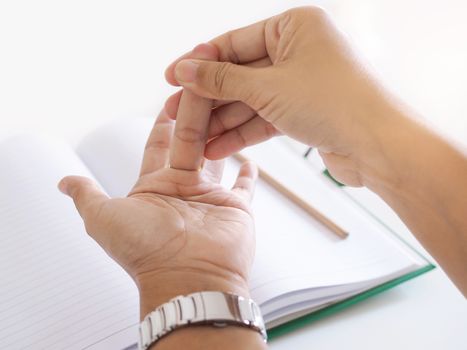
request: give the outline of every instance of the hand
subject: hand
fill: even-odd
[[[206,156],[210,159],[220,159],[250,145],[261,142],[281,133],[318,148],[332,174],[341,182],[357,186],[362,185],[359,170],[368,159],[373,148],[377,147],[379,135],[395,122],[396,118],[383,118],[382,109],[388,109],[386,102],[389,98],[348,44],[346,38],[335,26],[322,9],[313,7],[294,9],[247,27],[232,31],[212,40],[210,44],[219,51],[221,62],[209,62],[193,59],[191,51],[170,65],[166,72],[167,81],[175,85],[179,84],[201,96],[217,99],[216,105],[210,125],[209,142],[206,149]],[[175,118],[180,92],[167,100],[166,109],[171,116]]]
[[[359,186],[363,185],[375,192],[391,206],[462,291],[467,296],[467,185],[467,157],[464,149],[458,149],[421,123],[415,113],[384,89],[323,10],[313,7],[294,9],[247,27],[229,32],[211,41],[210,45],[218,50],[221,63],[196,60],[190,52],[174,62],[166,71],[166,78],[171,83],[192,90],[197,94],[218,100],[210,124],[210,140],[205,152],[208,159],[218,159],[278,134],[283,133],[318,149],[328,169],[337,180],[348,185]],[[166,106],[168,113],[175,119],[180,93],[169,98]]]
[[[202,170],[198,171],[204,160],[203,154],[206,141],[206,126],[209,120],[212,101],[193,96],[188,90],[181,99],[177,126],[163,110],[157,119],[146,146],[140,178],[127,198],[109,199],[91,180],[80,177],[66,177],[58,184],[61,191],[72,197],[90,235],[115,260],[132,276],[139,288],[141,295],[141,313],[143,317],[151,310],[175,296],[201,290],[212,290],[229,291],[248,297],[248,278],[255,251],[254,225],[249,206],[257,173],[256,167],[249,162],[242,165],[235,185],[230,191],[219,184],[223,170],[223,161],[205,161]],[[200,47],[200,57],[212,57],[212,49]],[[190,125],[191,120],[196,120],[196,124]]]

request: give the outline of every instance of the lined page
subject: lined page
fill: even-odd
[[[137,290],[131,279],[87,234],[71,200],[60,193],[56,186],[61,177],[71,174],[90,175],[86,168],[72,150],[66,144],[52,143],[33,137],[24,135],[8,139],[0,144],[0,266],[0,349],[121,349],[133,343],[136,338],[136,325],[138,321],[138,299]],[[119,338],[118,343],[112,342],[113,337]],[[125,340],[120,338],[125,333]]]

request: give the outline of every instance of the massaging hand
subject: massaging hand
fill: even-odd
[[[281,133],[286,134],[302,142],[319,148],[329,169],[338,180],[351,185],[361,185],[357,171],[358,165],[367,153],[367,145],[373,142],[386,123],[378,112],[378,108],[385,105],[385,97],[365,66],[348,45],[345,37],[334,25],[323,10],[312,7],[295,9],[244,28],[232,31],[218,37],[210,42],[219,52],[221,62],[209,62],[192,59],[192,53],[186,54],[172,64],[166,71],[167,80],[173,85],[182,85],[200,95],[218,100],[210,126],[210,142],[206,149],[206,156],[210,159],[220,159],[250,145],[263,141]],[[170,116],[175,118],[180,92],[168,100],[166,108]]]
[[[174,296],[200,290],[214,290],[229,291],[248,296],[247,281],[254,255],[255,243],[253,221],[249,207],[257,171],[253,164],[247,163],[242,165],[236,182],[232,189],[226,189],[219,184],[223,171],[223,161],[204,161],[203,153],[206,141],[206,132],[211,110],[211,101],[197,97],[188,92],[181,99],[176,127],[163,109],[157,119],[146,146],[140,178],[127,198],[110,199],[88,179],[80,177],[68,177],[62,180],[59,186],[64,193],[72,197],[85,223],[87,231],[134,279],[140,289],[142,316]],[[196,52],[202,58],[216,58],[210,47],[201,46]]]
[[[283,133],[318,149],[327,167],[336,179],[348,185],[365,186],[375,192],[391,206],[467,297],[467,185],[467,157],[465,151],[455,147],[420,122],[418,116],[383,87],[350,47],[344,35],[338,30],[323,10],[311,7],[294,9],[256,24],[224,34],[209,43],[218,50],[221,63],[196,60],[190,52],[174,63],[166,71],[167,80],[174,85],[179,84],[202,96],[217,99],[210,126],[210,141],[205,149],[208,159],[219,159],[249,145],[263,141],[279,133]],[[170,116],[175,119],[180,93],[167,100],[166,108]]]

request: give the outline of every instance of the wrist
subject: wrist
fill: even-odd
[[[434,187],[429,175],[433,171],[433,167],[437,162],[441,167],[442,160],[448,153],[445,149],[445,143],[430,131],[414,113],[398,103],[393,103],[381,108],[378,124],[374,128],[371,145],[361,152],[358,161],[360,178],[363,185],[384,198],[390,206],[394,201],[408,202],[415,200],[428,201],[425,197],[427,188]]]
[[[150,312],[159,306],[173,298],[180,295],[185,295],[196,292],[205,291],[213,291],[228,292],[248,298],[250,297],[249,289],[247,283],[243,278],[234,275],[216,274],[211,274],[204,271],[173,271],[161,272],[149,272],[139,275],[136,281],[139,290],[140,298],[140,315],[141,319]]]
[[[359,143],[357,149],[353,155],[360,181],[362,185],[378,193],[385,190],[396,191],[409,181],[408,176],[412,176],[406,170],[406,164],[410,159],[415,143],[424,141],[416,139],[422,137],[420,130],[422,128],[398,102],[392,99],[380,98],[378,102],[369,106],[367,116],[364,122],[365,137],[361,138],[365,141]]]

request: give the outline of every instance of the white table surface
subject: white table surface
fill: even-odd
[[[23,129],[60,135],[74,144],[89,130],[111,119],[155,115],[165,99],[174,89],[167,86],[163,79],[163,69],[174,57],[222,32],[273,15],[293,6],[310,4],[308,1],[241,0],[233,1],[139,1],[93,0],[69,1],[57,0],[27,1],[0,1],[0,132],[6,133],[10,129]],[[467,13],[467,5],[461,0],[438,1],[366,0],[318,2],[330,11],[380,73],[386,84],[402,96],[439,130],[465,145],[467,133],[467,100],[465,96],[467,77],[467,22],[463,19]],[[467,348],[467,303],[439,268],[360,304],[273,341],[270,349],[463,349]],[[391,212],[383,206],[379,210],[380,215],[410,239],[410,235]]]

